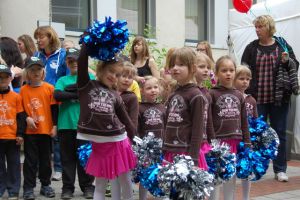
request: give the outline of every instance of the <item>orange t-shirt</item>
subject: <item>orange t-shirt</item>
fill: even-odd
[[[23,102],[23,105],[24,109],[29,117],[33,118],[36,124],[37,128],[38,129],[31,129],[27,126],[26,133],[27,134],[50,134],[51,131],[53,127],[52,117],[51,110],[51,105],[56,104],[56,102],[53,95],[54,93],[54,88],[51,84],[44,82],[43,82],[41,86],[37,87],[32,87],[28,85],[25,85],[21,87],[20,94],[22,98]]]
[[[0,139],[16,139],[17,126],[17,122],[16,117],[17,119],[17,113],[23,112],[22,100],[20,95],[12,91],[10,91],[6,94],[0,94]]]

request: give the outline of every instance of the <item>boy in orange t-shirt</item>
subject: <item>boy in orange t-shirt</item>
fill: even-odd
[[[25,79],[27,84],[21,87],[20,94],[22,97],[24,109],[28,117],[26,118],[27,126],[26,133],[24,136],[24,150],[25,158],[23,170],[24,179],[23,190],[24,190],[23,197],[25,200],[34,199],[34,189],[36,185],[36,176],[38,170],[39,172],[39,177],[41,184],[40,194],[46,197],[51,198],[55,196],[54,190],[50,187],[51,181],[51,175],[52,171],[51,166],[51,137],[56,136],[57,110],[58,107],[54,98],[54,86],[43,81],[45,76],[44,64],[38,57],[32,57],[25,61]]]
[[[9,199],[17,199],[19,195],[20,185],[21,181],[20,160],[20,146],[23,142],[23,134],[25,130],[26,124],[25,119],[26,115],[23,109],[21,97],[20,95],[11,90],[9,86],[12,80],[12,74],[10,69],[5,64],[0,64],[0,199],[7,188]]]

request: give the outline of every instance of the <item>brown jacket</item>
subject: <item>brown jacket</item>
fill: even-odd
[[[157,137],[163,139],[164,128],[165,120],[165,115],[166,109],[164,105],[160,103],[153,103],[141,102],[139,106],[139,114],[138,133],[141,138],[145,137],[149,132],[153,132],[156,138]]]
[[[114,136],[123,134],[126,128],[128,137],[132,139],[135,134],[136,136],[136,129],[134,125],[129,117],[122,99],[117,93],[117,92],[109,89],[99,82],[100,81],[91,80],[83,87],[78,89],[79,94],[80,108],[80,115],[78,125],[78,132],[83,134],[105,136]]]
[[[256,100],[250,95],[246,95],[245,98],[245,102],[246,106],[247,116],[255,117],[256,118],[258,117],[257,106]]]
[[[125,91],[120,94],[124,102],[126,109],[127,112],[129,116],[135,127],[136,129],[138,125],[138,119],[139,105],[137,96],[133,92],[129,91]]]
[[[193,84],[187,84],[187,85],[178,87],[170,97],[167,103],[166,120],[166,126],[164,138],[163,150],[164,150],[176,153],[185,152],[189,154],[197,166],[198,162],[199,152],[201,142],[202,142],[204,130],[204,119],[203,115],[205,103],[205,98],[197,85]]]
[[[217,139],[242,139],[245,143],[250,144],[250,133],[249,135],[247,116],[246,107],[244,99],[243,94],[236,89],[230,89],[220,86],[218,86],[213,88],[209,91],[212,98],[212,111],[213,123],[216,136]]]
[[[206,101],[205,107],[205,111],[203,112],[204,116],[204,127],[203,142],[207,141],[209,142],[213,139],[215,139],[215,135],[212,118],[212,112],[211,107],[212,99],[207,89],[205,88],[200,88],[200,91],[204,94],[205,98],[205,103]]]

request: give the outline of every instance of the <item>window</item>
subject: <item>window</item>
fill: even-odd
[[[123,19],[127,21],[128,25],[127,25],[130,32],[130,33],[134,34],[143,35],[146,25],[150,25],[150,27],[155,28],[155,0],[117,0],[117,15],[119,20]]]
[[[185,37],[187,42],[195,42],[201,40],[208,40],[208,13],[208,0],[185,0]]]
[[[90,23],[90,1],[88,0],[52,0],[52,21],[55,22],[65,23],[66,29],[66,30],[71,31],[82,31],[86,29]]]

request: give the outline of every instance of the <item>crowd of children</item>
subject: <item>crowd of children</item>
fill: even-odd
[[[114,60],[97,62],[96,77],[89,72],[87,47],[83,43],[80,50],[72,47],[60,48],[58,38],[50,27],[41,27],[36,30],[34,35],[38,42],[38,51],[26,45],[29,36],[24,35],[19,38],[19,45],[26,54],[22,79],[23,83],[19,95],[11,89],[10,85],[13,78],[10,66],[1,59],[0,68],[0,171],[0,198],[7,190],[9,199],[18,199],[21,184],[20,157],[20,146],[24,141],[24,151],[25,159],[23,169],[23,199],[28,200],[35,199],[34,190],[37,176],[41,183],[40,194],[49,198],[55,197],[55,192],[51,186],[51,159],[52,137],[59,138],[61,169],[57,169],[62,175],[62,190],[61,199],[72,199],[75,188],[76,169],[80,188],[86,199],[105,199],[106,186],[110,181],[112,200],[133,199],[133,190],[130,171],[136,166],[136,158],[131,147],[134,135],[142,138],[151,132],[163,141],[164,160],[171,162],[176,154],[190,155],[197,167],[208,170],[205,155],[211,148],[210,143],[212,139],[218,139],[230,145],[232,153],[236,153],[239,142],[243,141],[247,146],[251,147],[247,116],[257,117],[256,100],[245,92],[252,78],[251,72],[247,66],[236,66],[235,61],[228,56],[222,56],[214,63],[208,42],[200,42],[195,49],[187,47],[169,49],[164,67],[160,72],[151,56],[145,39],[139,36],[133,41],[130,57],[127,61],[124,56],[117,56]],[[85,167],[81,167],[77,154],[77,148],[90,141],[92,145],[92,152]],[[223,185],[225,200],[234,200],[236,176]],[[243,200],[249,200],[250,181],[242,180]],[[212,72],[217,77],[217,83],[206,89],[205,81],[210,79]],[[140,185],[139,190],[139,198],[143,200],[147,199],[147,190]],[[219,186],[216,186],[210,199],[219,200]]]
[[[105,189],[109,179],[111,183],[112,199],[133,199],[130,170],[134,168],[136,161],[131,146],[133,136],[136,135],[142,138],[150,132],[163,140],[164,159],[170,162],[176,154],[190,155],[196,164],[203,169],[207,169],[205,155],[210,149],[209,143],[211,139],[218,138],[230,144],[234,153],[239,141],[243,141],[250,145],[249,134],[247,126],[246,109],[250,115],[255,114],[255,100],[243,93],[249,84],[251,76],[246,67],[240,69],[235,77],[236,67],[234,61],[230,57],[224,56],[217,61],[215,71],[219,84],[210,90],[203,86],[203,82],[209,78],[209,74],[215,66],[209,57],[190,48],[186,47],[174,49],[169,53],[164,74],[171,76],[165,79],[160,79],[148,74],[138,80],[142,98],[139,104],[137,95],[130,90],[139,68],[120,57],[117,61],[99,62],[96,71],[96,81],[88,71],[88,57],[84,44],[79,54],[79,49],[69,48],[66,54],[66,63],[70,74],[58,79],[54,87],[45,81],[45,64],[37,57],[30,57],[26,60],[23,80],[27,83],[21,87],[20,96],[9,89],[9,84],[11,80],[11,73],[5,72],[7,65],[1,65],[0,75],[6,77],[1,79],[2,92],[14,95],[18,97],[13,107],[15,111],[11,126],[12,132],[10,140],[18,140],[4,148],[9,149],[15,153],[6,156],[13,156],[12,163],[8,162],[7,166],[14,166],[13,173],[8,170],[8,174],[16,176],[15,180],[14,187],[8,185],[2,189],[2,195],[7,187],[10,197],[18,195],[20,187],[20,172],[17,164],[20,153],[18,145],[24,140],[24,148],[25,158],[23,172],[24,176],[23,193],[23,199],[35,199],[34,192],[37,174],[42,184],[40,194],[50,198],[56,195],[50,185],[51,173],[51,140],[58,132],[60,140],[63,184],[61,199],[72,199],[75,188],[74,184],[77,170],[80,187],[86,198],[105,199]],[[92,141],[92,153],[84,170],[80,165],[76,153],[77,147],[88,142]],[[230,188],[223,193],[232,196],[224,199],[230,199],[234,194],[234,183],[224,184]],[[140,199],[147,199],[147,190],[140,186]],[[163,92],[163,86],[171,87],[170,81],[176,81],[176,85]],[[249,102],[246,107],[245,99],[249,98]],[[242,92],[234,89],[233,84]],[[165,95],[163,99],[158,97]],[[95,176],[95,187],[93,184]],[[132,48],[137,52],[137,48]]]

